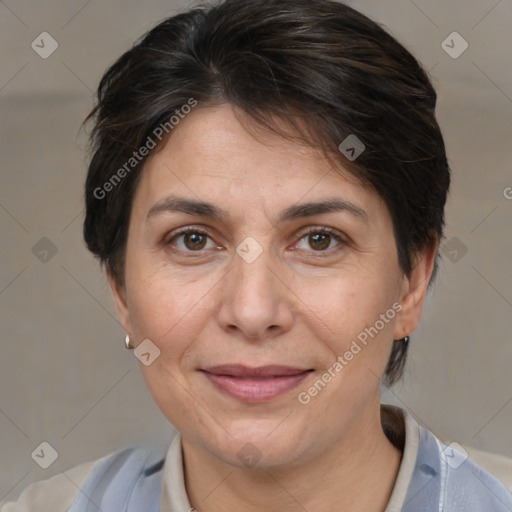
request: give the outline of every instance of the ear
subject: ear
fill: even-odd
[[[125,287],[120,286],[117,281],[109,270],[107,270],[107,278],[113,297],[119,320],[126,334],[132,334],[129,310],[127,303],[126,296],[126,292]]]
[[[401,293],[399,302],[403,307],[398,316],[395,328],[394,339],[401,339],[410,334],[415,330],[419,323],[424,302],[434,267],[438,245],[437,239],[431,246],[416,256],[411,274],[409,277],[404,275],[402,285]]]

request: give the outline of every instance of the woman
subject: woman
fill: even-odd
[[[401,377],[410,335],[418,324],[427,289],[435,273],[450,177],[442,135],[434,115],[436,94],[427,76],[414,57],[378,25],[346,5],[328,0],[228,0],[213,7],[198,9],[164,20],[108,70],[99,85],[97,106],[88,118],[94,120],[93,152],[86,183],[85,241],[105,266],[128,349],[135,349],[148,388],[164,415],[179,431],[166,454],[129,448],[28,488],[16,504],[5,504],[1,511],[200,511],[426,511],[512,511],[512,496],[498,480],[437,438],[403,410],[380,404],[380,382],[391,385]]]

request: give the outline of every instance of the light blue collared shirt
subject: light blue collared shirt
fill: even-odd
[[[456,449],[443,443],[430,431],[416,422],[408,412],[388,406],[382,406],[403,415],[405,443],[402,461],[395,486],[385,512],[512,512],[512,495],[503,484]],[[103,512],[188,512],[191,508],[185,491],[181,454],[181,439],[177,434],[164,458],[160,452],[137,448],[130,448],[111,454],[95,466],[67,512]]]

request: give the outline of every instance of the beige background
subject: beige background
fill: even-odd
[[[157,21],[193,4],[186,1],[0,0],[0,170],[1,174],[0,207],[1,258],[0,283],[1,349],[0,366],[0,498],[14,498],[29,483],[132,443],[169,439],[173,431],[153,403],[140,376],[136,359],[123,348],[123,333],[117,321],[105,280],[81,239],[82,189],[85,175],[84,136],[77,131],[92,103],[91,95],[106,67]],[[406,378],[383,398],[411,410],[416,418],[443,437],[512,456],[512,232],[512,201],[505,198],[506,187],[512,187],[511,157],[512,131],[512,0],[358,0],[349,3],[387,26],[430,70],[439,94],[438,116],[443,129],[453,172],[453,187],[447,211],[447,238],[451,245],[427,304],[421,326],[414,335]],[[43,471],[31,458],[31,453],[43,441],[49,442],[60,455],[51,467]],[[49,32],[60,47],[47,59],[42,59],[31,47],[31,42],[43,31]],[[453,60],[440,45],[455,30],[470,44],[467,52]],[[50,239],[58,251],[45,264],[31,250],[42,237]]]

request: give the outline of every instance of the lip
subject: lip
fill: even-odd
[[[229,364],[206,368],[201,370],[208,380],[220,391],[240,401],[250,403],[258,403],[267,402],[290,391],[299,385],[313,371],[312,369],[296,368],[285,366],[273,365],[257,367],[249,367],[242,365],[233,365]]]

